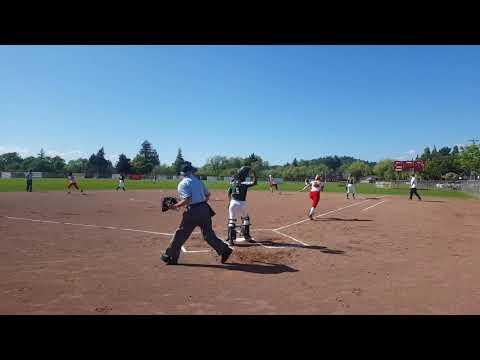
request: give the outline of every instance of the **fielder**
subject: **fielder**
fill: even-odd
[[[241,234],[247,242],[251,243],[255,242],[251,238],[249,228],[250,230],[250,219],[248,214],[246,200],[247,192],[249,187],[257,185],[257,176],[254,170],[252,169],[253,177],[253,181],[247,183],[246,178],[252,168],[243,166],[238,171],[231,182],[227,192],[229,203],[228,237],[227,241],[230,246],[234,246],[234,241],[236,238],[236,222],[239,216],[241,220]]]
[[[270,187],[271,192],[273,193],[275,188],[276,191],[278,191],[278,185],[277,183],[271,174],[269,174],[268,178],[269,178],[268,180]]]
[[[71,193],[70,188],[73,187],[74,187],[82,193],[83,193],[83,189],[78,186],[76,179],[72,172],[69,172],[67,177],[69,183],[67,187],[68,193],[69,194]]]
[[[410,195],[409,200],[412,200],[412,197],[414,193],[418,199],[418,200],[422,200],[420,196],[417,191],[417,180],[415,176],[415,173],[413,173],[410,182]]]
[[[347,180],[346,191],[346,198],[349,199],[349,195],[351,192],[354,200],[355,198],[355,181],[353,177],[349,177],[348,182]]]
[[[117,191],[121,188],[124,190],[122,191],[126,191],[125,186],[125,178],[123,174],[119,176],[118,184],[116,190]]]
[[[307,180],[309,179],[305,179],[305,187],[300,191],[303,191],[310,187],[310,191],[309,196],[311,200],[311,209],[310,209],[308,217],[312,220],[313,220],[314,211],[318,205],[320,198],[320,192],[323,191],[324,185],[322,184],[321,179],[319,175],[316,175],[314,180],[312,181]]]

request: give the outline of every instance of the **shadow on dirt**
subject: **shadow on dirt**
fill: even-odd
[[[312,221],[374,221],[370,219],[360,219],[356,218],[348,219],[333,217],[329,218],[315,219]]]
[[[331,249],[325,246],[313,245],[309,245],[309,246],[293,243],[283,243],[271,241],[270,240],[260,241],[257,240],[257,242],[266,246],[276,246],[281,247],[296,248],[300,248],[310,250],[318,250],[322,252],[322,253],[331,254],[345,254],[345,251],[341,250]]]
[[[180,263],[176,266],[198,267],[209,268],[215,268],[227,270],[236,271],[246,272],[260,274],[279,274],[289,272],[298,272],[299,270],[293,268],[286,265],[256,261],[253,262],[257,263],[261,263],[266,265],[251,264],[229,263],[222,265],[200,264],[182,264]]]
[[[441,203],[445,203],[445,201],[435,200],[423,200],[421,201],[426,202]]]

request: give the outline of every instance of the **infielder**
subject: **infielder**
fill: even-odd
[[[76,179],[72,172],[69,172],[67,177],[69,183],[67,187],[68,193],[69,194],[71,193],[70,189],[71,187],[75,187],[76,189],[81,191],[83,194],[83,189],[79,187],[76,181]]]
[[[349,199],[349,195],[351,192],[354,200],[355,198],[355,181],[353,177],[349,177],[348,182],[347,180],[346,191],[346,198]]]
[[[270,187],[271,192],[273,193],[275,188],[276,191],[278,191],[278,185],[277,183],[271,174],[269,174],[268,178],[269,178],[268,180]]]
[[[230,246],[234,246],[234,241],[236,238],[236,221],[240,216],[241,222],[241,234],[247,242],[254,242],[251,238],[249,228],[250,230],[250,220],[247,209],[246,196],[249,187],[257,185],[257,176],[254,170],[252,169],[253,177],[253,181],[247,183],[246,179],[251,169],[250,167],[246,166],[240,168],[232,180],[228,189],[227,194],[229,201],[228,239],[227,240]]]
[[[116,190],[117,191],[121,188],[122,188],[124,192],[126,190],[125,187],[125,178],[123,174],[121,174],[119,178],[118,183]]]
[[[305,179],[305,187],[300,191],[303,191],[310,187],[310,191],[309,196],[311,200],[311,208],[309,212],[309,216],[310,220],[313,220],[314,211],[318,205],[320,198],[320,193],[323,189],[324,185],[322,184],[321,179],[319,175],[316,175],[314,180],[312,181],[307,180],[309,179]]]

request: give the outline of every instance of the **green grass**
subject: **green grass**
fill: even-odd
[[[179,181],[171,180],[163,180],[155,182],[148,180],[126,180],[126,186],[127,190],[133,190],[144,189],[148,190],[163,189],[176,189]],[[378,188],[373,184],[357,184],[357,193],[363,194],[398,195],[408,196],[409,192],[407,185],[398,189]],[[33,179],[33,191],[65,191],[67,182],[63,179]],[[87,190],[114,190],[118,181],[111,179],[79,179],[78,182],[80,186]],[[457,191],[442,189],[423,190],[419,188],[419,193],[424,196],[444,197],[453,198],[474,198],[469,194]],[[0,179],[0,192],[21,192],[25,191],[26,183],[24,179]],[[279,185],[280,191],[297,191],[303,188],[303,183],[285,183]],[[325,192],[345,192],[345,185],[340,183],[326,183]],[[228,182],[213,182],[207,184],[209,189],[216,190],[226,190],[228,186]],[[269,189],[268,183],[261,183],[250,189],[254,191],[265,191]]]

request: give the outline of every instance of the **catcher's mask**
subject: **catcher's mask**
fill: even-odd
[[[251,168],[247,166],[244,166],[240,168],[237,173],[237,177],[241,180],[245,180],[248,175],[250,172]]]

